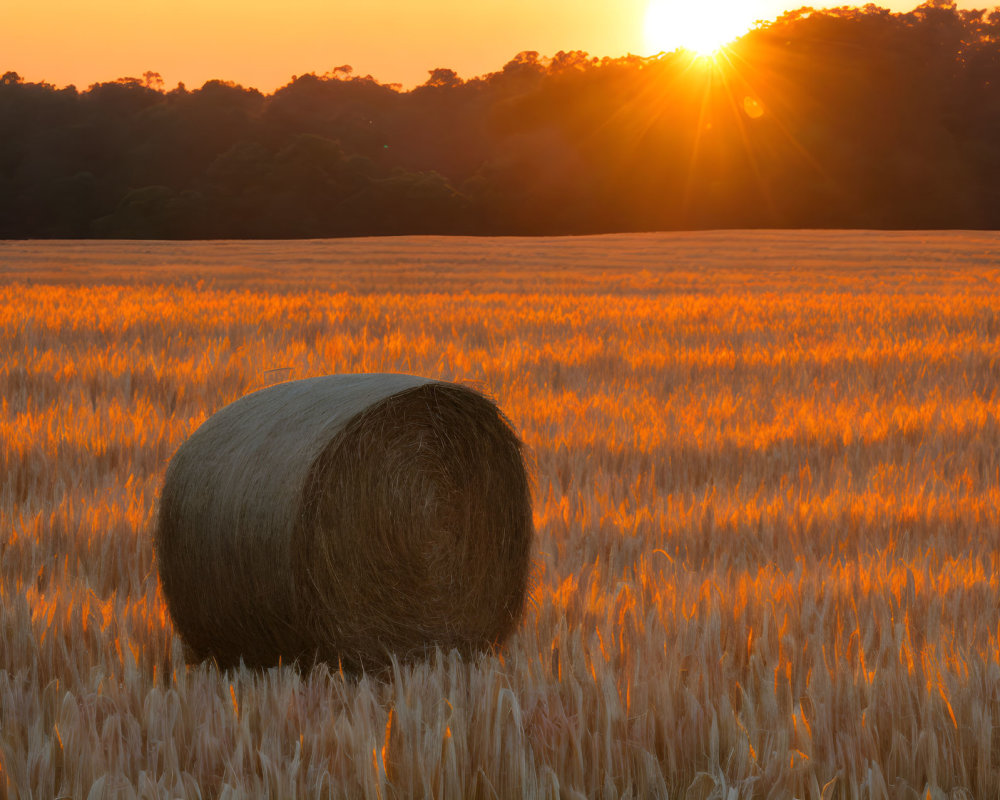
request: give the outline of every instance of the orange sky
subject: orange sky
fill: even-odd
[[[683,9],[704,9],[695,13],[718,21],[740,13],[748,18],[772,18],[786,8],[802,5],[781,0],[653,0],[667,7],[665,27],[652,38],[645,22],[650,0],[360,0],[346,4],[332,0],[285,0],[281,3],[252,0],[168,0],[158,3],[117,0],[3,0],[0,29],[0,71],[14,70],[27,79],[83,88],[92,83],[152,70],[161,73],[168,89],[181,80],[193,89],[211,77],[231,80],[269,92],[288,82],[292,74],[324,73],[344,63],[383,82],[397,82],[409,87],[423,82],[432,67],[450,67],[466,78],[498,69],[520,50],[536,50],[547,56],[560,50],[581,49],[595,55],[646,54],[684,44],[685,25],[705,26],[705,19],[683,20]],[[881,3],[896,11],[912,9],[914,1]],[[959,7],[975,7],[973,2],[960,2]]]

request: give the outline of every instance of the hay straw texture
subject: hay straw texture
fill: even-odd
[[[181,446],[169,465],[163,488],[155,544],[164,595],[178,631],[197,659],[213,657],[222,665],[322,660],[355,671],[384,669],[393,655],[406,662],[437,646],[471,653],[501,642],[516,626],[524,604],[532,535],[531,498],[519,440],[493,402],[466,387],[400,374],[331,375],[276,385],[241,398],[212,416]]]

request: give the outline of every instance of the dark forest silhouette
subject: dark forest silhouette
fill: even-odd
[[[302,75],[269,96],[221,80],[165,92],[157,74],[93,85],[86,91],[23,82],[13,71],[0,77],[0,236],[184,238],[301,237],[413,233],[551,234],[734,227],[1000,228],[1000,12],[958,11],[953,3],[935,0],[903,15],[876,8],[793,12],[743,37],[713,63],[681,52],[652,57],[593,58],[584,53],[520,54],[497,72],[464,82],[450,69],[433,69],[426,84],[406,92],[341,67],[324,76]]]

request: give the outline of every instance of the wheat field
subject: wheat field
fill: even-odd
[[[0,242],[0,794],[10,798],[338,797],[555,798],[996,798],[1000,786],[1000,233],[717,232],[552,239],[399,239],[261,243]],[[159,488],[171,453],[215,410],[250,391],[286,379],[359,371],[399,371],[465,382],[492,395],[520,431],[531,455],[537,532],[528,611],[508,645],[471,663],[448,651],[379,679],[286,665],[263,672],[186,664],[160,594],[151,541]]]

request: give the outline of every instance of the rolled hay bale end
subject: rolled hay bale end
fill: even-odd
[[[166,472],[154,545],[163,591],[177,630],[196,659],[215,658],[222,666],[320,660],[354,671],[383,669],[393,656],[407,662],[438,646],[472,653],[500,643],[515,629],[524,606],[533,530],[530,491],[519,439],[492,401],[466,387],[402,374],[329,375],[276,385],[244,397],[211,416],[177,451]]]

